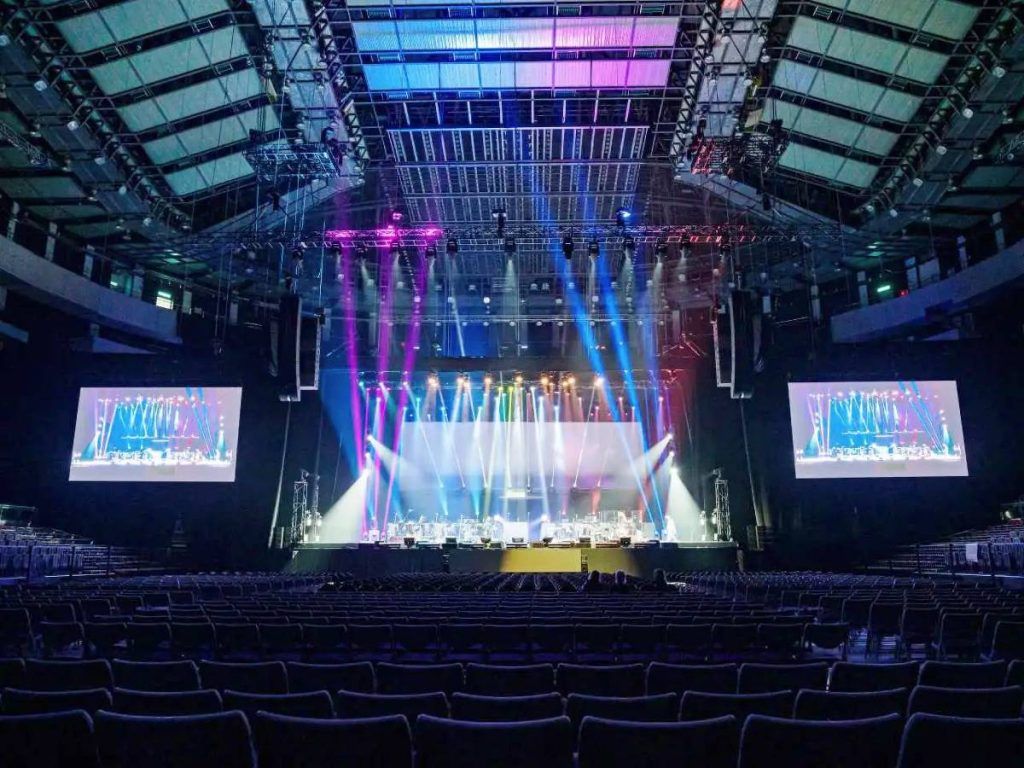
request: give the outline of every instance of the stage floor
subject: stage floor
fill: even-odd
[[[391,548],[372,545],[312,544],[300,545],[285,570],[292,572],[316,572],[331,571],[351,573],[360,579],[387,574],[405,572],[580,572],[584,570],[610,572],[621,570],[633,576],[650,578],[656,568],[668,571],[733,570],[737,568],[737,546],[732,542],[682,544],[654,547],[601,547],[597,548],[563,547],[495,549],[471,548]]]

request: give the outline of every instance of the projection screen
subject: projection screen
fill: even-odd
[[[242,389],[235,387],[148,387],[144,388],[81,388],[73,442],[69,481],[150,482],[234,482]]]
[[[847,382],[802,382],[789,384],[789,401],[796,479],[968,476],[968,470],[956,381],[851,381]]]

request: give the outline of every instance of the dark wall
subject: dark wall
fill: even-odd
[[[232,344],[223,355],[215,356],[210,349],[191,349],[157,355],[91,355],[72,352],[56,328],[49,334],[39,326],[29,346],[8,344],[0,353],[0,395],[4,404],[0,444],[0,502],[29,504],[39,508],[38,522],[89,536],[103,543],[166,548],[178,515],[182,515],[195,562],[208,566],[257,566],[263,558],[276,495],[287,406],[277,400],[277,382],[267,374],[261,343]],[[67,481],[79,388],[85,386],[176,386],[180,385],[243,386],[236,481],[232,483],[71,483]],[[302,467],[314,469],[318,436],[322,436],[321,464],[326,467],[328,492],[333,480],[338,444],[329,418],[320,431],[321,409],[318,393],[307,393],[302,402],[293,405],[281,508],[283,524],[290,518],[293,481]]]
[[[706,466],[723,465],[730,482],[734,531],[739,538],[754,521],[753,497],[777,532],[777,564],[827,566],[860,562],[883,554],[895,544],[933,540],[943,534],[995,521],[1000,505],[1024,493],[1024,469],[1019,454],[1024,425],[1024,347],[1020,340],[995,341],[973,340],[966,342],[831,347],[815,355],[769,349],[766,371],[757,378],[755,397],[744,404],[753,478],[753,495],[747,467],[739,403],[713,387],[713,370],[702,377],[702,422]],[[904,380],[950,379],[957,380],[970,478],[795,480],[787,392],[787,381]]]

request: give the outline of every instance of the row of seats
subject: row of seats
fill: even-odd
[[[629,765],[716,768],[821,768],[933,768],[944,765],[1007,764],[1024,753],[1024,720],[994,720],[915,714],[906,723],[897,715],[838,721],[794,720],[751,714],[741,726],[730,716],[686,722],[634,722],[591,716],[583,718],[577,736],[567,716],[515,722],[478,722],[419,715],[412,726],[403,715],[350,719],[307,718],[260,711],[250,715],[238,710],[203,715],[158,717],[75,710],[62,713],[0,717],[0,741],[5,745],[3,763],[11,768],[72,765],[81,768],[252,768],[319,767],[354,765],[372,768],[475,768],[484,762],[495,768],[582,768]]]
[[[661,663],[594,666],[562,663],[506,666],[475,664],[408,665],[388,663],[313,664],[298,662],[237,663],[206,661],[139,662],[120,660],[51,661],[14,659],[0,661],[0,687],[41,691],[122,688],[146,691],[191,691],[203,688],[272,694],[340,689],[368,693],[396,694],[464,691],[484,695],[572,694],[635,696],[692,691],[729,694],[756,693],[804,689],[856,692],[914,688],[918,686],[958,689],[993,689],[1024,685],[1024,661],[980,663],[910,662],[891,664],[828,663],[683,665]]]
[[[38,636],[31,634],[24,620],[17,631],[10,620],[2,634],[9,644],[20,647],[38,640],[43,655],[63,654],[69,651],[86,655],[151,654],[162,650],[187,656],[205,653],[227,657],[233,654],[273,656],[284,653],[368,655],[375,658],[416,654],[428,660],[465,653],[480,657],[508,654],[529,658],[545,654],[553,660],[595,657],[589,660],[654,659],[682,656],[707,659],[740,654],[772,654],[786,658],[798,658],[811,648],[830,649],[845,658],[851,629],[848,623],[808,623],[795,618],[753,622],[738,618],[730,623],[609,623],[607,617],[596,617],[586,623],[544,622],[485,624],[455,622],[447,624],[413,623],[392,624],[380,623],[381,616],[351,624],[273,622],[188,620],[166,621],[136,618],[130,621],[39,622]],[[1024,655],[1024,616],[993,617],[990,640],[979,655],[986,622],[978,615],[946,614],[935,636],[929,629],[912,630],[906,621],[893,631],[905,653],[918,646],[940,658],[979,656],[992,660],[1018,658]],[[888,632],[868,633],[869,652],[872,637],[883,638]]]
[[[894,714],[904,717],[920,712],[949,716],[1012,719],[1021,718],[1024,690],[1019,686],[978,689],[918,686],[909,691],[903,688],[864,692],[839,692],[809,689],[764,691],[755,693],[669,692],[644,696],[607,696],[572,693],[564,698],[557,692],[496,696],[444,691],[381,694],[344,690],[271,694],[209,688],[185,691],[142,691],[124,688],[45,691],[2,688],[0,710],[5,715],[37,714],[81,709],[90,713],[105,709],[121,713],[169,716],[212,713],[224,710],[267,711],[295,716],[356,718],[401,714],[413,721],[419,714],[475,721],[519,721],[566,715],[577,726],[587,715],[646,722],[688,721],[731,715],[741,724],[748,715],[757,715],[814,720],[846,720]]]

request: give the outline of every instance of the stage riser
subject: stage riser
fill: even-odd
[[[299,550],[285,569],[290,572],[312,572],[335,571],[351,573],[360,579],[402,572],[440,572],[444,570],[446,556],[450,572],[579,572],[585,569],[611,572],[622,570],[633,576],[649,578],[658,567],[668,571],[727,570],[736,568],[736,548],[732,545],[692,546],[675,549],[571,548],[485,550],[457,549],[389,549],[329,547],[305,547]]]

